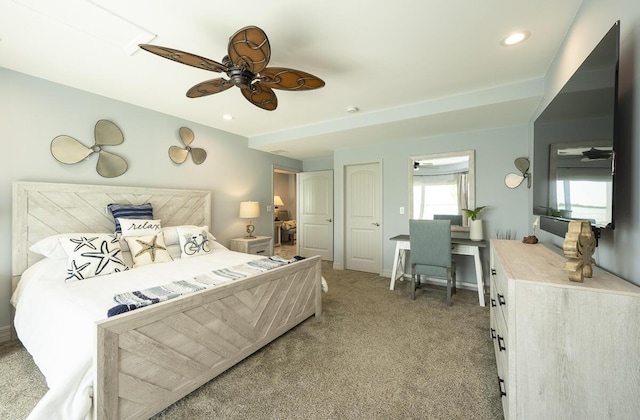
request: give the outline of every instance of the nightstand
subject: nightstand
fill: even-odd
[[[244,253],[268,256],[273,256],[273,247],[272,238],[267,236],[257,236],[254,238],[248,238],[244,237],[231,239],[230,244],[230,250]]]

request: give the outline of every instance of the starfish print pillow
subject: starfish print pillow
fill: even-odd
[[[109,234],[80,234],[77,236],[70,236],[60,237],[60,243],[67,254],[68,260],[66,282],[81,280],[127,270],[129,269],[122,257],[122,250],[118,239],[115,235]]]
[[[156,234],[145,236],[124,237],[130,249],[132,258],[134,263],[133,268],[135,268],[150,264],[173,261],[167,249],[162,232]]]

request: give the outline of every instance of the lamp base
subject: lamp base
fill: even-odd
[[[248,224],[246,229],[247,235],[245,238],[255,238],[255,236],[253,234],[255,227],[251,222]]]

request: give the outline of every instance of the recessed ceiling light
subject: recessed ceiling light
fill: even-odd
[[[359,111],[359,108],[355,106],[348,106],[346,109],[347,112],[350,113],[355,113]]]
[[[228,114],[224,114],[222,117],[224,120],[229,121],[234,119],[234,117],[232,115]]]
[[[519,31],[510,34],[502,40],[501,45],[506,46],[510,46],[515,45],[522,42],[527,39],[530,35],[530,33],[526,31]]]

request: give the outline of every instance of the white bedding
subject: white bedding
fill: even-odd
[[[172,281],[186,279],[212,270],[244,263],[251,260],[264,257],[230,251],[220,245],[209,254],[168,263],[152,264],[131,270],[69,283],[64,283],[67,265],[66,259],[45,259],[33,265],[23,274],[11,301],[16,308],[15,327],[19,338],[30,353],[46,379],[49,390],[30,415],[29,420],[44,419],[56,420],[91,419],[93,414],[92,409],[93,356],[95,352],[95,322],[105,318],[108,310],[117,304],[113,301],[113,294],[143,289],[168,283]]]

